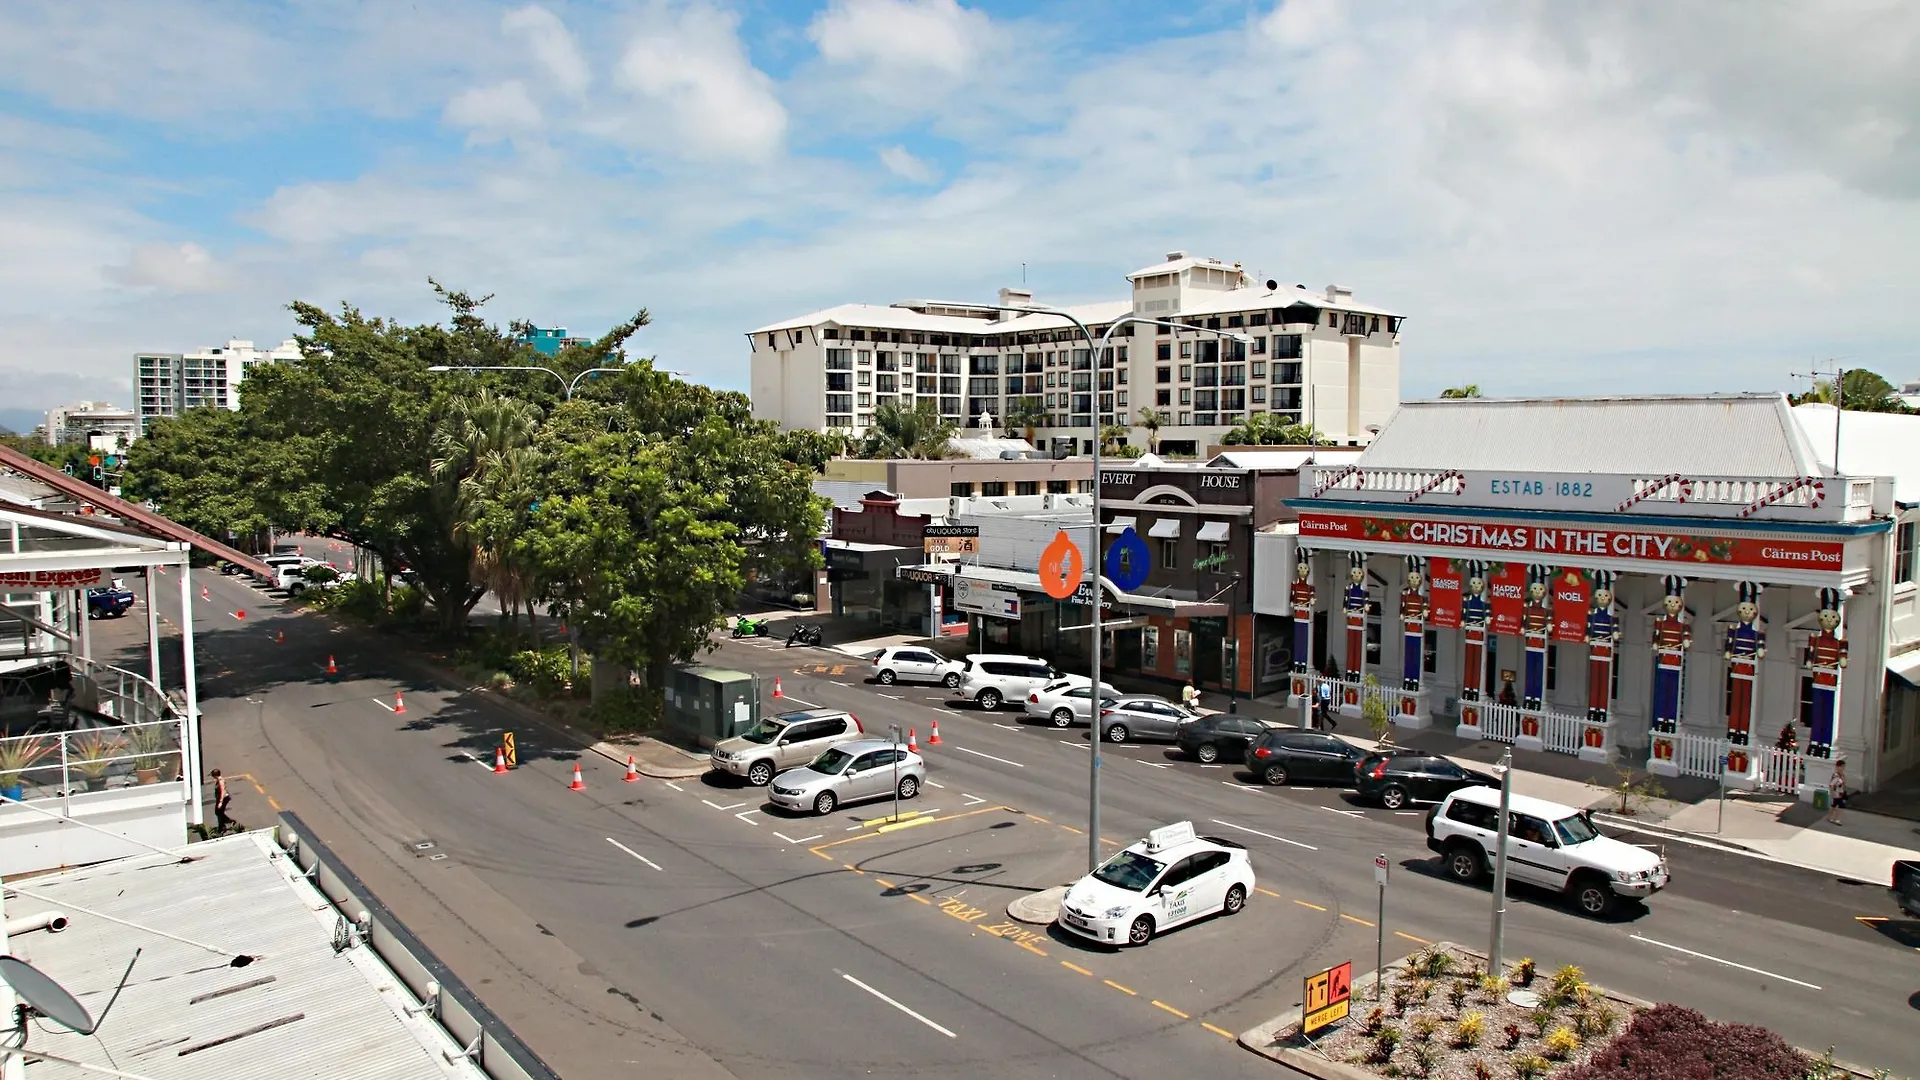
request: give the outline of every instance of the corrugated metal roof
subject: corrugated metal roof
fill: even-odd
[[[61,984],[88,1008],[100,1026],[89,1038],[40,1020],[31,1033],[32,1048],[161,1080],[213,1077],[229,1080],[353,1077],[357,1080],[485,1080],[485,1074],[465,1059],[450,1065],[441,1052],[452,1045],[428,1020],[403,1014],[412,997],[363,945],[336,954],[331,943],[337,915],[262,832],[193,845],[191,864],[143,856],[21,882],[45,900],[14,893],[8,897],[8,915],[17,918],[57,907],[72,920],[64,933],[33,932],[12,938],[11,951]],[[207,950],[83,914],[81,907],[258,959],[235,969]],[[52,1061],[28,1066],[35,1080],[82,1080],[95,1074]]]
[[[1840,468],[1849,476],[1892,476],[1895,501],[1905,505],[1920,503],[1920,416],[1849,411],[1840,422]],[[1837,409],[1827,404],[1804,404],[1792,409],[1824,471],[1832,472]]]
[[[1433,400],[1404,402],[1355,463],[1363,469],[1452,469],[1525,473],[1596,473],[1783,478],[1827,474],[1781,393],[1677,396]]]

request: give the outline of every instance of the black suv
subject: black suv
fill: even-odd
[[[1231,714],[1212,714],[1181,725],[1177,731],[1175,742],[1183,753],[1203,763],[1211,764],[1222,760],[1243,761],[1250,745],[1269,730],[1269,725],[1259,720]]]
[[[1415,752],[1398,751],[1369,754],[1358,763],[1354,780],[1358,795],[1381,804],[1389,809],[1399,810],[1415,801],[1438,802],[1459,788],[1474,786],[1498,786],[1498,780],[1491,775],[1466,769],[1444,758]]]
[[[1355,767],[1364,755],[1359,748],[1328,734],[1296,729],[1275,729],[1258,738],[1249,748],[1246,760],[1254,776],[1267,784],[1283,785],[1297,780],[1335,782],[1349,787],[1354,783]]]

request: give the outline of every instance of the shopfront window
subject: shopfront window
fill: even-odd
[[[1914,557],[1916,522],[1907,522],[1896,526],[1896,547],[1893,580],[1896,584],[1914,580]]]
[[[1381,665],[1382,660],[1383,627],[1382,606],[1381,601],[1370,601],[1368,605],[1365,633],[1365,664],[1370,667]]]
[[[1158,670],[1159,627],[1148,625],[1142,629],[1141,646],[1141,662],[1143,669],[1150,671]]]
[[[1175,629],[1173,633],[1174,641],[1174,670],[1176,674],[1183,675],[1191,674],[1192,668],[1192,634],[1185,630]]]

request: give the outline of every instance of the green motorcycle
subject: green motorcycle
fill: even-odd
[[[770,632],[769,622],[765,619],[757,619],[747,616],[737,616],[732,629],[732,637],[736,639],[744,637],[767,637]]]

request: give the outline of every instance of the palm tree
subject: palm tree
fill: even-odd
[[[1100,427],[1100,435],[1102,452],[1109,454],[1119,454],[1127,444],[1130,436],[1130,429],[1123,425],[1113,424]]]
[[[1146,429],[1149,451],[1157,455],[1159,451],[1159,429],[1169,421],[1168,414],[1149,406],[1141,406],[1136,419],[1136,426]]]
[[[1850,411],[1892,412],[1901,413],[1909,411],[1895,387],[1882,376],[1866,369],[1849,369],[1842,374],[1837,391],[1833,379],[1818,379],[1807,393],[1790,397],[1791,404],[1837,404]]]
[[[1020,427],[1025,438],[1030,444],[1034,441],[1037,428],[1047,423],[1048,416],[1041,398],[1036,396],[1027,396],[1011,400],[1004,423],[1010,428]]]
[[[1268,446],[1304,446],[1323,445],[1325,441],[1312,425],[1286,422],[1271,413],[1260,412],[1251,414],[1223,435],[1221,441],[1223,445]]]
[[[531,445],[538,425],[539,409],[530,401],[502,396],[484,388],[475,394],[455,399],[432,435],[431,475],[452,513],[454,539],[469,546],[475,577],[497,594],[505,621],[512,622],[530,583],[511,555],[511,543],[519,530],[514,522],[501,520],[499,499],[493,497],[515,483],[522,483],[538,469]]]
[[[1444,399],[1476,399],[1482,396],[1479,384],[1466,384],[1461,386],[1444,389],[1439,396]]]
[[[875,412],[872,426],[865,437],[860,456],[872,459],[903,458],[927,460],[938,460],[949,456],[949,443],[958,429],[955,423],[940,416],[931,401],[922,401],[910,410],[893,403],[882,404]]]

